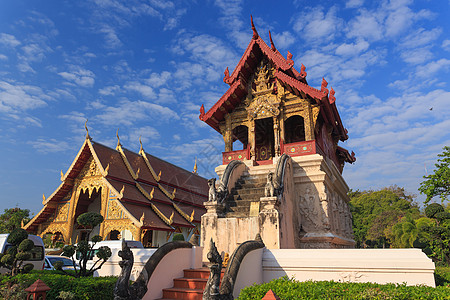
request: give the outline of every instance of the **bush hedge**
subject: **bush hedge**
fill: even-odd
[[[450,299],[450,287],[440,286],[435,288],[424,286],[407,286],[404,284],[385,284],[385,285],[369,283],[343,283],[331,281],[323,281],[317,282],[313,281],[299,282],[285,276],[281,278],[273,280],[271,282],[244,288],[239,295],[239,300],[251,300],[249,299],[260,300],[271,289],[281,300],[300,299],[402,299],[406,300],[415,299]]]
[[[58,271],[33,271],[28,274],[19,274],[13,277],[5,275],[0,277],[0,286],[12,286],[17,284],[24,289],[28,287],[38,279],[40,279],[46,283],[51,289],[51,290],[47,292],[47,300],[57,300],[61,291],[70,292],[74,293],[77,300],[102,299],[113,299],[113,290],[118,277],[92,277],[76,278],[65,275]]]

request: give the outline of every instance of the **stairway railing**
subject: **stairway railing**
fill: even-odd
[[[223,203],[233,188],[234,188],[237,181],[242,175],[246,169],[246,165],[242,161],[232,160],[227,166],[222,176],[217,189],[217,196],[218,202]]]
[[[275,184],[275,193],[277,196],[281,196],[283,194],[284,188],[285,173],[286,165],[288,161],[290,158],[290,156],[284,153],[280,158],[277,163],[275,173],[274,186]]]

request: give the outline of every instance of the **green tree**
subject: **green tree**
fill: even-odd
[[[427,243],[430,251],[425,251],[433,260],[439,264],[446,265],[446,266],[450,265],[450,213],[444,210],[441,204],[433,203],[426,207],[425,213],[428,218],[432,220],[432,223],[423,228],[428,234],[428,238]]]
[[[96,270],[100,269],[112,254],[110,248],[106,246],[103,246],[98,249],[93,249],[96,243],[102,240],[102,236],[98,235],[94,236],[89,240],[90,235],[95,227],[101,224],[104,219],[102,215],[92,212],[88,212],[80,215],[77,219],[77,223],[88,230],[85,240],[80,241],[77,245],[68,245],[64,247],[62,255],[69,257],[72,259],[74,267],[76,266],[76,262],[75,253],[79,260],[78,264],[79,268],[75,268],[75,274],[66,272],[68,274],[77,277],[84,277],[91,276]],[[87,261],[90,259],[94,258],[94,254],[97,258],[88,270]],[[65,272],[62,268],[62,263],[56,262],[55,268]]]
[[[380,248],[389,246],[389,236],[391,236],[392,227],[399,222],[401,218],[409,214],[414,218],[418,217],[420,213],[418,206],[413,201],[415,196],[407,194],[404,189],[397,186],[393,186],[376,191],[371,190],[367,191],[349,191],[350,202],[350,206],[353,217],[353,228],[357,247],[369,247]]]
[[[450,147],[446,145],[443,149],[443,153],[438,154],[438,161],[435,165],[434,173],[423,177],[427,179],[420,184],[419,191],[427,196],[425,203],[428,203],[433,197],[439,196],[442,202],[445,200],[449,200],[448,198],[450,194]]]
[[[0,233],[9,233],[16,229],[21,228],[22,222],[25,224],[30,220],[30,211],[27,209],[21,209],[17,207],[15,208],[5,209],[3,214],[0,215]]]
[[[33,241],[28,238],[28,233],[24,230],[20,228],[12,230],[8,237],[7,241],[11,246],[7,250],[5,254],[0,254],[0,266],[10,270],[12,277],[20,273],[27,273],[33,269],[33,264],[27,264],[23,265],[23,262],[30,259],[32,256],[31,250],[33,249],[34,245]]]

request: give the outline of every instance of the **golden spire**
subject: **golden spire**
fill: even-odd
[[[46,200],[46,199],[44,192],[42,196],[43,198],[43,204],[45,204]]]
[[[88,119],[86,119],[85,124],[86,135],[86,139],[87,139],[91,140],[91,136],[90,138],[89,133],[87,126]]]
[[[139,137],[140,147],[139,153],[140,155],[143,151],[144,153],[143,145],[141,140],[141,136]]]
[[[119,129],[117,129],[116,135],[118,140],[116,148],[116,150],[120,150],[118,149],[121,148],[122,145],[121,145],[119,136],[118,131],[119,133]]]
[[[192,173],[197,174],[198,167],[197,166],[197,157],[195,157],[195,162],[194,166],[193,171]]]
[[[61,175],[60,173],[61,177],[61,181],[63,181],[64,175],[63,171],[61,169]]]

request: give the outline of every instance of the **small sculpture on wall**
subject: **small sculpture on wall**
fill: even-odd
[[[275,196],[275,187],[273,177],[274,173],[270,171],[267,176],[267,182],[265,186],[265,196],[267,197],[271,197]]]
[[[216,202],[217,200],[217,193],[215,184],[216,180],[216,178],[212,178],[208,180],[209,192],[208,197],[208,201],[211,202]]]

